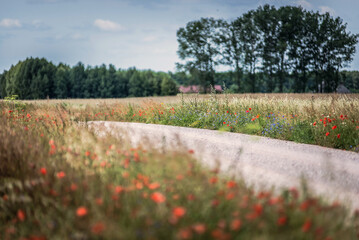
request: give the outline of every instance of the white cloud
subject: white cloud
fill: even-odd
[[[320,13],[324,14],[324,13],[328,12],[329,14],[333,15],[335,14],[335,10],[327,6],[319,6]]]
[[[96,19],[94,22],[94,26],[95,26],[102,30],[107,31],[116,31],[123,30],[123,28],[120,24],[110,21],[111,20]]]
[[[304,8],[308,8],[308,9],[312,8],[312,4],[305,0],[298,0],[296,3]]]
[[[7,19],[2,19],[0,22],[0,26],[3,27],[9,28],[13,28],[17,27],[18,28],[22,26],[22,25],[18,19],[9,19],[5,18]]]

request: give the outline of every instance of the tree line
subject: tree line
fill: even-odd
[[[190,22],[184,27],[177,30],[178,50],[178,56],[185,63],[177,63],[177,68],[192,75],[196,81],[204,87],[215,84],[216,80],[216,68],[220,65],[225,65],[231,67],[230,78],[233,84],[232,88],[238,92],[284,92],[288,91],[297,92],[333,92],[342,80],[340,70],[351,62],[355,53],[359,35],[347,32],[346,25],[340,17],[333,18],[329,13],[321,14],[319,12],[307,11],[301,7],[287,6],[278,8],[268,5],[264,5],[250,11],[231,21],[226,21],[222,19],[206,18]]]
[[[126,70],[117,69],[111,63],[108,67],[104,65],[92,67],[90,66],[85,67],[83,63],[79,62],[76,66],[71,67],[62,63],[55,65],[44,58],[27,58],[26,60],[20,61],[14,66],[0,75],[0,94],[2,98],[13,95],[18,95],[20,99],[34,99],[57,98],[61,99],[72,98],[112,98],[135,97],[157,96],[166,95],[173,95],[177,94],[177,88],[176,83],[167,72],[155,72],[151,70],[138,70],[135,68],[130,68]]]

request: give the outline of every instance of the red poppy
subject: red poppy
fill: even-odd
[[[333,130],[337,128],[337,126],[335,124],[332,128]]]
[[[338,140],[339,139],[341,135],[339,133],[337,136]]]
[[[20,209],[17,211],[17,216],[20,221],[23,222],[25,220],[26,216],[24,211]]]
[[[67,175],[62,171],[61,171],[57,173],[57,178],[61,179],[65,177]]]
[[[195,224],[192,226],[192,227],[194,231],[198,234],[202,234],[206,231],[206,227],[205,224],[199,223]]]
[[[242,224],[241,220],[239,219],[235,219],[233,220],[232,220],[231,224],[230,228],[231,226],[231,230],[235,231],[239,230]]]
[[[149,183],[148,188],[152,190],[156,189],[160,187],[160,184],[156,182],[150,184]]]
[[[210,178],[209,182],[212,184],[213,184],[217,183],[218,179],[217,177],[214,177]]]
[[[76,191],[78,187],[77,186],[75,183],[72,183],[70,187],[71,191]]]
[[[115,189],[115,193],[119,194],[120,193],[124,190],[124,188],[120,186],[116,186]]]
[[[192,232],[190,228],[184,228],[180,230],[178,234],[179,238],[182,239],[191,239],[192,237]]]
[[[161,193],[159,192],[155,192],[151,194],[151,198],[154,202],[158,203],[162,203],[166,201],[166,197]]]
[[[277,223],[278,226],[282,226],[286,224],[287,220],[287,217],[286,216],[282,216],[278,218]]]
[[[96,202],[97,205],[102,205],[103,203],[103,199],[101,198],[96,198],[95,202]]]
[[[99,222],[95,223],[93,226],[92,224],[91,231],[92,233],[96,235],[100,234],[105,230],[105,226],[102,222]]]
[[[172,210],[172,214],[177,217],[179,218],[184,216],[186,213],[186,209],[183,207],[176,207]]]
[[[87,215],[88,211],[86,207],[82,206],[78,208],[77,209],[76,214],[78,217],[82,217]]]
[[[318,123],[314,122],[313,125],[314,126]]]
[[[228,181],[227,184],[227,188],[232,188],[236,187],[236,182],[232,181]]]
[[[310,220],[306,220],[303,225],[302,227],[302,231],[304,232],[308,232],[310,229],[312,224]]]
[[[46,175],[47,173],[46,167],[45,169],[43,166],[40,170],[40,172],[42,175]]]
[[[328,132],[327,131],[325,135],[327,136],[331,133]]]

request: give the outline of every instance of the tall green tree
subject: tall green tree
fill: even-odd
[[[178,51],[177,52],[181,60],[186,60],[186,64],[179,64],[177,65],[189,71],[198,73],[199,80],[205,92],[209,85],[214,85],[215,66],[219,65],[219,58],[220,58],[218,33],[220,25],[219,25],[218,21],[213,18],[201,18],[200,20],[187,23],[186,27],[180,28],[177,32],[177,38],[179,45]]]
[[[241,37],[242,45],[244,56],[244,64],[248,72],[249,78],[250,92],[256,92],[257,83],[256,82],[256,74],[257,64],[259,60],[260,49],[259,34],[259,29],[255,21],[255,11],[249,11],[241,17],[240,21],[242,22],[242,26],[240,35]]]

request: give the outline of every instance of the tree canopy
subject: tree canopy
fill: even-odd
[[[180,28],[177,32],[179,58],[186,62],[177,64],[179,69],[198,75],[198,82],[205,87],[214,84],[215,66],[222,64],[230,66],[235,74],[233,84],[237,84],[236,91],[247,91],[284,92],[290,89],[296,92],[304,92],[309,90],[317,92],[334,92],[341,80],[340,70],[351,62],[355,53],[359,35],[348,32],[346,28],[347,26],[340,17],[332,17],[329,13],[321,14],[317,12],[307,11],[300,7],[286,6],[278,8],[269,5],[259,6],[256,10],[251,10],[231,21],[224,21],[223,19],[205,18],[187,23],[185,27]],[[244,81],[246,86],[241,86]]]

